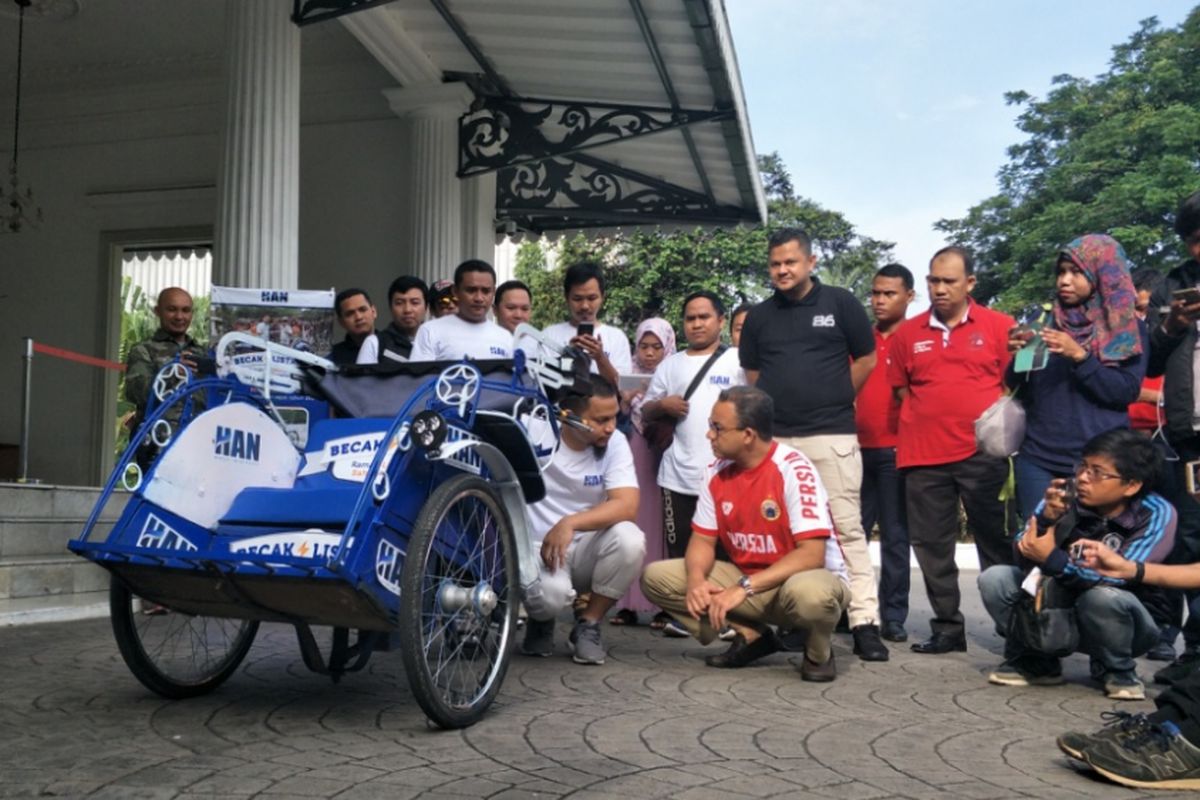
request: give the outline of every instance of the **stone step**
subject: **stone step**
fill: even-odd
[[[58,595],[35,597],[0,599],[0,627],[73,621],[84,619],[107,617],[109,613],[108,589],[71,595]]]
[[[103,590],[108,587],[108,573],[97,565],[66,552],[63,556],[19,556],[0,558],[0,599],[15,599],[84,594]]]
[[[0,559],[33,556],[64,556],[67,542],[80,534],[101,492],[99,488],[0,484]],[[129,495],[119,493],[112,496],[102,515],[95,534],[105,535],[125,506]]]

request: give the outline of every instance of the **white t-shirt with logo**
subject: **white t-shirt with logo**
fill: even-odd
[[[541,501],[528,505],[531,540],[541,541],[553,526],[566,516],[598,506],[606,500],[611,490],[622,488],[639,488],[632,455],[627,438],[618,430],[611,437],[602,454],[598,456],[592,446],[580,451],[572,450],[565,442],[560,445],[543,475],[547,493]]]
[[[658,473],[658,485],[675,492],[694,496],[700,494],[705,469],[715,458],[707,438],[709,414],[721,390],[746,384],[746,376],[740,365],[737,350],[729,347],[714,363],[689,399],[689,413],[677,423],[672,443],[663,456]],[[643,403],[658,401],[673,395],[682,396],[711,354],[692,355],[683,350],[664,359],[654,371]]]
[[[622,330],[613,326],[596,323],[595,334],[600,340],[604,352],[618,374],[633,374],[630,342]],[[542,332],[551,339],[564,345],[577,335],[577,326],[565,321],[549,326]],[[598,373],[598,366],[593,362],[591,366],[591,373]]]
[[[414,362],[421,361],[454,361],[465,357],[480,360],[513,358],[513,342],[511,333],[489,320],[477,323],[466,321],[455,313],[423,323],[418,331],[409,360]]]

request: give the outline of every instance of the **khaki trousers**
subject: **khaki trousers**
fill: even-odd
[[[848,617],[850,626],[879,623],[877,584],[862,523],[860,497],[863,470],[861,454],[856,435],[852,434],[795,437],[775,437],[781,442],[803,453],[814,465],[829,498],[831,514],[836,527],[850,579],[850,598]]]
[[[794,574],[777,588],[757,593],[729,612],[728,616],[734,622],[758,629],[765,624],[808,631],[806,654],[810,661],[823,664],[829,657],[832,633],[849,597],[849,592],[842,580],[823,567]],[[708,645],[717,635],[706,615],[697,621],[688,613],[686,605],[687,578],[684,559],[672,559],[649,564],[643,572],[641,586],[647,598],[669,613],[703,644]],[[711,582],[723,588],[735,585],[744,574],[734,565],[724,561],[716,561],[708,577]]]

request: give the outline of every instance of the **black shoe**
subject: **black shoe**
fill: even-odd
[[[837,678],[834,655],[831,650],[828,660],[823,664],[816,664],[812,662],[805,656],[802,660],[800,671],[802,680],[813,682],[831,682]]]
[[[881,635],[883,639],[894,642],[906,642],[908,637],[905,627],[902,623],[895,621],[884,621],[881,627]]]
[[[709,667],[724,668],[741,668],[761,658],[781,650],[780,644],[773,632],[768,629],[761,636],[749,644],[741,633],[734,639],[727,650],[722,653],[705,657],[705,662]]]
[[[1171,642],[1160,640],[1144,655],[1147,660],[1156,661],[1172,662],[1176,659],[1176,654],[1174,646]]]
[[[791,629],[779,628],[777,638],[782,649],[791,652],[804,652],[808,636],[808,630],[801,628],[789,628]]]
[[[915,643],[910,647],[914,652],[924,654],[943,654],[951,652],[964,652],[968,649],[964,634],[955,635],[939,633],[934,633],[929,639]]]
[[[853,652],[863,661],[888,661],[890,656],[888,649],[881,641],[879,627],[874,624],[864,624],[853,627],[852,634],[854,643]]]

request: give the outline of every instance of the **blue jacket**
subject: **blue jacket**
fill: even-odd
[[[1174,546],[1177,521],[1176,511],[1171,503],[1155,492],[1131,501],[1125,511],[1113,518],[1102,518],[1075,502],[1057,522],[1051,522],[1042,516],[1044,501],[1037,506],[1036,518],[1039,528],[1055,527],[1055,539],[1058,546],[1040,566],[1043,574],[1057,578],[1066,588],[1085,589],[1102,582],[1109,585],[1122,586],[1126,583],[1123,579],[1102,577],[1096,572],[1073,563],[1069,558],[1069,548],[1073,542],[1083,539],[1102,541],[1129,560],[1162,564]],[[1036,565],[1020,554],[1017,546],[1024,534],[1024,530],[1014,537],[1014,552],[1019,566],[1027,571]],[[1139,586],[1133,589],[1138,594],[1149,587]]]
[[[1104,366],[1091,354],[1081,363],[1075,364],[1068,358],[1052,354],[1045,369],[1017,375],[1010,362],[1005,382],[1016,389],[1018,397],[1026,411],[1026,434],[1018,454],[1049,472],[1062,475],[1069,474],[1080,458],[1083,446],[1096,435],[1112,429],[1129,427],[1128,405],[1137,399],[1146,372],[1150,343],[1145,323],[1139,323],[1143,353],[1116,366]]]

